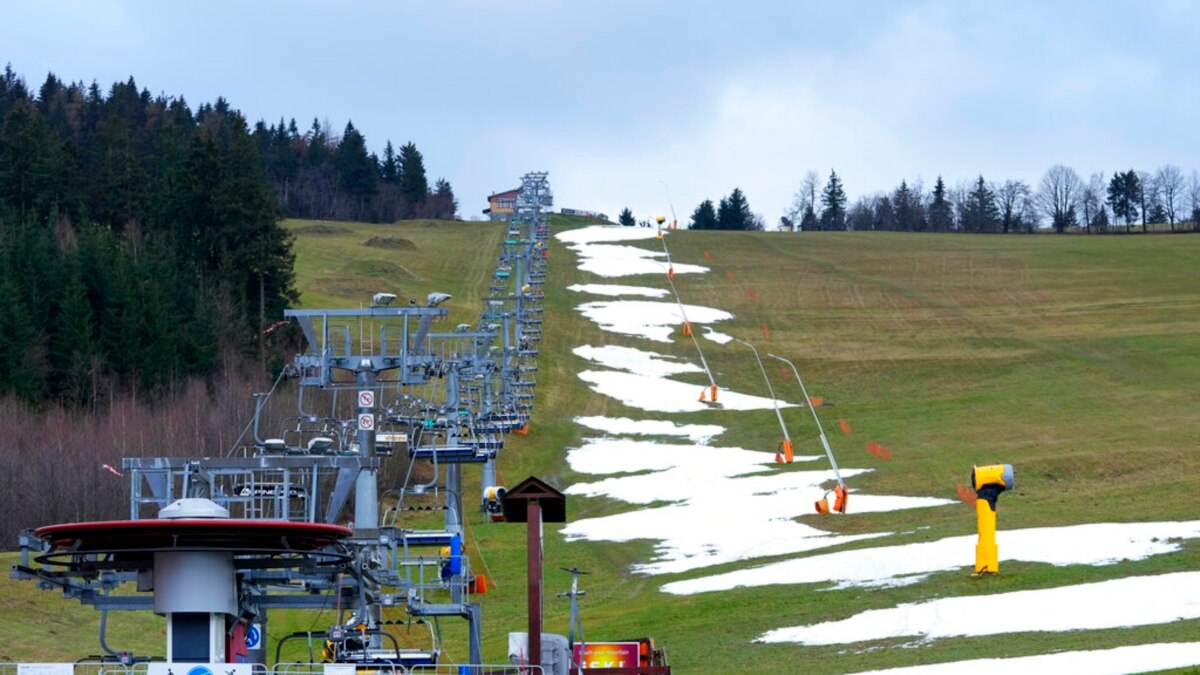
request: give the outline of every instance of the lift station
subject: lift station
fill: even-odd
[[[225,453],[203,458],[145,457],[123,459],[123,469],[131,481],[128,520],[53,525],[25,531],[20,538],[21,561],[11,574],[95,607],[102,613],[100,643],[109,660],[128,664],[152,661],[150,675],[185,675],[195,663],[229,675],[247,675],[268,662],[269,614],[274,610],[339,608],[335,624],[298,634],[272,636],[280,647],[292,640],[307,641],[311,662],[322,660],[392,671],[437,667],[441,654],[439,620],[453,618],[467,622],[470,664],[482,663],[480,596],[488,582],[472,570],[462,541],[468,508],[484,521],[503,520],[505,487],[497,483],[496,459],[509,433],[527,433],[534,405],[552,195],[544,171],[523,175],[513,220],[509,223],[479,320],[442,331],[450,295],[438,292],[400,301],[394,293],[378,292],[366,308],[288,310],[285,315],[299,324],[307,347],[280,374],[297,381],[295,413],[273,434],[263,431],[262,417],[279,384],[256,396],[255,412],[241,441]],[[109,648],[103,631],[109,611],[152,611],[167,618],[167,641],[161,656],[134,655]],[[383,626],[398,623],[429,629],[428,648],[400,648]],[[408,456],[408,469],[396,486],[379,484],[389,457]],[[464,496],[463,470],[479,464],[482,488],[476,505]],[[385,612],[403,614],[403,619],[385,620]]]

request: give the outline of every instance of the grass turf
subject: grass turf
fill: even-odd
[[[866,492],[953,497],[974,463],[1014,463],[1019,489],[1001,498],[1000,529],[1112,521],[1192,519],[1200,512],[1200,474],[1196,455],[1200,427],[1200,236],[1133,237],[977,236],[882,233],[748,233],[680,232],[667,238],[675,261],[711,266],[710,274],[676,277],[683,301],[732,311],[736,317],[717,328],[795,361],[812,394],[833,403],[821,411],[840,464],[876,470],[851,482]],[[1003,562],[999,577],[971,580],[968,567],[905,588],[828,591],[809,585],[764,587],[679,597],[659,593],[661,583],[756,565],[776,558],[649,578],[629,574],[629,565],[652,556],[652,543],[567,543],[548,525],[546,548],[546,630],[566,632],[566,602],[553,597],[570,583],[561,566],[586,568],[583,619],[591,641],[653,634],[681,672],[841,672],[933,662],[1193,639],[1200,625],[1196,620],[1136,628],[941,640],[926,645],[899,640],[827,647],[752,644],[751,639],[771,628],[844,618],[861,611],[934,598],[1049,587],[1200,567],[1200,545],[1189,543],[1178,553],[1104,567],[1069,567]],[[477,316],[504,228],[495,224],[418,222],[384,225],[288,221],[297,238],[297,278],[305,307],[358,305],[380,289],[418,298],[433,290],[452,293],[450,322],[469,322]],[[572,309],[592,297],[565,290],[568,284],[598,280],[575,269],[573,255],[553,241],[546,295],[546,318],[532,435],[509,439],[499,469],[509,486],[532,474],[563,487],[578,480],[562,458],[582,434],[570,420],[585,413],[660,419],[590,392],[575,374],[586,365],[570,349],[581,344],[626,344],[694,359],[690,341],[651,345],[600,331]],[[471,520],[468,544],[476,571],[489,572],[499,586],[483,599],[486,660],[503,661],[508,631],[525,629],[524,527]],[[5,582],[0,591],[23,617],[1,624],[10,660],[65,659],[88,653],[97,613],[15,582]],[[907,531],[885,543],[906,543],[974,532],[973,512],[964,506],[856,515],[840,517],[804,516],[838,532]],[[707,412],[669,417],[678,422],[723,424],[729,428],[717,443],[771,452],[780,436],[772,412]],[[748,393],[766,394],[748,349],[700,341],[720,385]],[[162,649],[161,619],[114,614],[111,640],[147,653]],[[329,613],[272,614],[272,632],[323,627],[333,619]],[[815,432],[801,409],[784,411],[800,454],[815,454]],[[571,498],[569,519],[620,512],[633,507],[601,499]],[[449,658],[466,659],[462,625],[444,625]],[[797,400],[799,390],[770,369],[780,397]],[[613,281],[665,287],[665,278],[650,275]],[[889,447],[891,461],[866,452],[868,439]],[[585,224],[582,220],[555,216],[554,231]],[[838,417],[852,426],[850,437],[836,430]],[[477,486],[477,473],[467,470],[468,494]],[[653,239],[631,245],[654,248]]]

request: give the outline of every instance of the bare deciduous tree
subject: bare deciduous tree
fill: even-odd
[[[1090,233],[1092,225],[1100,210],[1104,209],[1104,203],[1106,192],[1106,185],[1103,173],[1093,173],[1086,182],[1082,185],[1080,201],[1083,211],[1085,230]]]
[[[1191,217],[1193,228],[1200,231],[1200,172],[1193,170],[1191,176],[1189,187],[1191,207]]]
[[[1030,201],[1031,189],[1023,180],[1007,180],[1002,184],[993,187],[1000,213],[1002,232],[1007,233],[1015,230],[1024,229],[1031,230],[1034,219],[1031,214],[1031,208]]]
[[[814,171],[809,171],[805,175],[798,190],[794,195],[790,207],[785,215],[793,224],[793,230],[796,224],[803,222],[805,214],[810,211],[815,212],[817,201],[817,195],[821,188],[821,177]]]
[[[1174,232],[1177,210],[1181,205],[1181,201],[1184,184],[1183,174],[1177,166],[1168,164],[1158,168],[1155,179],[1158,193],[1172,229]]]
[[[1077,173],[1071,168],[1061,164],[1052,166],[1044,175],[1041,181],[1037,195],[1037,201],[1042,213],[1047,216],[1056,232],[1062,233],[1075,222],[1081,182]]]

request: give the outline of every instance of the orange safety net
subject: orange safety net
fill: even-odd
[[[735,274],[731,271],[727,271],[726,274],[728,280],[733,281],[735,280]]]
[[[711,260],[712,258],[712,254],[708,251],[704,251],[703,254],[704,258]]]
[[[891,452],[887,447],[873,441],[868,441],[866,446],[868,451],[875,456],[885,460],[891,460],[892,456]]]
[[[692,330],[690,322],[683,322],[683,335],[686,337],[690,337],[692,334]]]
[[[843,418],[839,418],[839,427],[844,434],[848,436],[852,434],[851,429],[847,422]]]
[[[757,301],[758,297],[757,293],[752,289],[747,289],[746,293],[748,298],[752,301]]]
[[[766,321],[765,320],[761,323],[765,341],[771,341],[771,333]]]
[[[675,272],[674,271],[673,266],[669,266],[668,269],[667,275],[669,280],[673,280],[675,276]]]
[[[823,407],[824,403],[824,397],[818,397],[810,396],[809,399],[810,404],[814,407]]]

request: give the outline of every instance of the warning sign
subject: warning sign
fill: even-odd
[[[375,427],[375,417],[372,413],[358,414],[358,429],[362,431],[373,431]]]
[[[358,393],[358,403],[359,407],[372,408],[375,406],[375,392],[372,390],[360,390]]]

